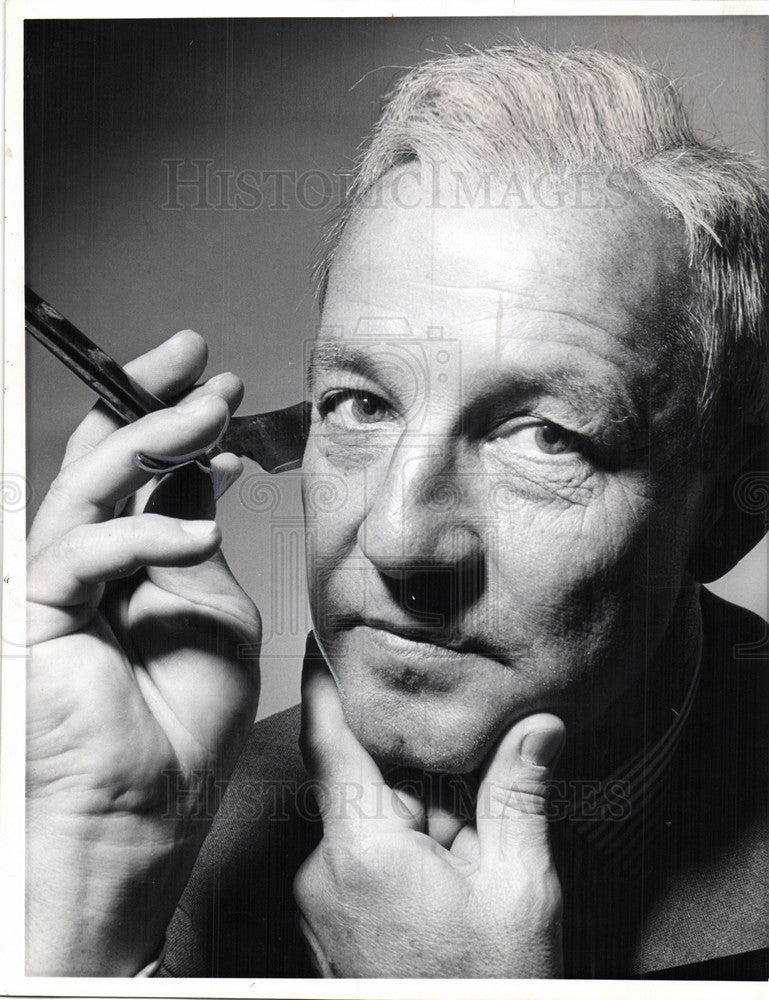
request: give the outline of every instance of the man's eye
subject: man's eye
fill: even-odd
[[[374,393],[363,390],[346,390],[341,392],[335,393],[323,400],[319,406],[321,417],[330,419],[334,424],[353,427],[363,424],[372,424],[379,423],[391,417],[391,412],[387,402]]]
[[[546,454],[559,454],[577,450],[577,443],[574,435],[555,425],[543,424],[535,428],[534,435],[537,445]]]
[[[513,448],[517,451],[534,452],[549,455],[555,455],[580,452],[582,449],[579,436],[556,424],[530,418],[515,418],[498,427],[492,436],[492,440],[504,442],[507,447]]]

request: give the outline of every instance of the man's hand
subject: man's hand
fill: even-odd
[[[386,785],[378,768],[347,727],[333,679],[323,667],[311,667],[303,681],[303,744],[308,767],[318,781],[319,803],[324,825],[324,839],[298,872],[295,888],[302,930],[321,974],[338,977],[464,977],[545,978],[562,976],[561,889],[551,856],[545,808],[545,783],[565,737],[563,723],[552,715],[540,714],[520,720],[502,739],[484,769],[478,793],[475,824],[463,824]]]
[[[62,469],[41,507],[29,537],[28,595],[30,656],[28,669],[27,968],[28,974],[127,975],[135,972],[154,956],[211,819],[211,794],[229,774],[254,717],[258,695],[257,645],[261,636],[258,612],[233,579],[220,552],[211,481],[191,465],[165,480],[151,502],[152,513],[141,513],[154,484],[135,458],[182,460],[213,445],[243,395],[240,380],[226,373],[188,392],[205,367],[207,352],[201,337],[187,330],[127,367],[132,376],[161,398],[185,397],[177,404],[125,427],[101,404],[91,411],[69,442]],[[219,483],[233,482],[243,467],[234,455],[221,455],[212,461]]]

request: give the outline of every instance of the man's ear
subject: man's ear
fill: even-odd
[[[745,447],[739,450],[742,457],[738,459],[730,472],[719,477],[716,473],[709,500],[703,516],[703,525],[689,563],[690,572],[697,581],[707,583],[722,577],[758,543],[769,528],[769,437],[766,426],[750,428],[744,437]]]

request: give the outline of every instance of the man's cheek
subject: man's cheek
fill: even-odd
[[[540,594],[543,600],[580,588],[591,581],[604,585],[620,568],[626,573],[627,564],[647,536],[643,513],[637,510],[611,508],[603,496],[587,505],[541,505],[536,509],[511,510],[503,525],[503,530],[489,532],[486,547],[491,579],[496,574],[517,589],[521,587],[529,594]]]
[[[487,606],[494,609],[499,627],[518,629],[546,644],[551,641],[580,641],[605,627],[623,613],[632,617],[631,605],[643,603],[644,552],[647,532],[642,522],[631,520],[618,523],[609,518],[604,506],[572,508],[546,523],[544,519],[531,520],[527,532],[509,532],[495,545],[489,562]]]
[[[371,452],[372,462],[359,463],[352,459],[336,463],[328,461],[316,442],[309,443],[302,470],[302,494],[308,529],[316,532],[319,550],[332,550],[341,536],[347,544],[364,523],[368,513],[383,489],[393,489],[386,481],[390,454],[377,449]]]
[[[364,486],[359,477],[343,475],[324,466],[319,462],[314,462],[310,471],[303,470],[302,493],[305,517],[306,547],[309,567],[313,567],[322,576],[341,563],[345,557],[356,544],[359,529],[365,515],[365,497]]]

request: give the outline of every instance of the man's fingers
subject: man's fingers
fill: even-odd
[[[479,847],[477,831],[474,825],[467,824],[459,830],[450,846],[451,854],[455,857],[471,865],[477,865],[479,861]]]
[[[383,783],[382,775],[372,758],[357,741],[346,723],[339,693],[333,678],[326,665],[316,658],[308,658],[302,675],[302,750],[306,765],[311,774],[321,782],[332,784],[348,782],[362,784]]]
[[[333,678],[326,665],[316,658],[308,657],[302,677],[302,749],[307,769],[317,782],[318,799],[326,833],[336,824],[371,822],[378,820],[396,821],[399,826],[411,829],[417,825],[409,808],[386,784],[378,767],[366,750],[360,745],[345,721],[341,699]]]
[[[154,514],[145,514],[99,524],[78,526],[69,532],[33,561],[28,568],[28,598],[39,603],[74,604],[84,600],[83,589],[95,583],[126,577],[144,565],[173,566],[194,564],[215,551],[221,540],[221,534],[215,522],[210,520],[182,521]]]
[[[174,407],[156,412],[117,430],[92,450],[63,468],[42,504],[29,538],[29,548],[34,555],[79,524],[100,522],[113,518],[115,505],[151,478],[151,473],[141,469],[136,461],[137,455],[144,454],[157,459],[177,461],[196,454],[212,445],[225,429],[229,416],[228,404],[218,394],[208,393]]]
[[[208,351],[206,343],[200,335],[190,330],[184,330],[158,346],[125,365],[125,370],[145,388],[162,400],[166,401],[173,398],[192,386],[202,374],[207,363]],[[64,459],[65,465],[86,453],[118,427],[122,425],[122,421],[104,404],[100,403],[92,409],[70,438]]]
[[[30,620],[31,643],[61,634],[62,616],[52,609],[66,609],[85,604],[101,583],[128,576],[144,565],[185,566],[194,565],[211,556],[220,544],[222,534],[214,521],[180,521],[158,515],[146,514],[104,523],[83,525],[74,528],[38,555],[29,565],[27,580],[28,599],[31,603]]]
[[[546,809],[547,785],[565,740],[565,728],[562,721],[554,715],[541,713],[523,719],[514,725],[502,739],[491,756],[479,788],[476,822],[482,865],[490,862],[508,864],[526,857],[538,857],[544,864],[549,856],[549,839]]]

